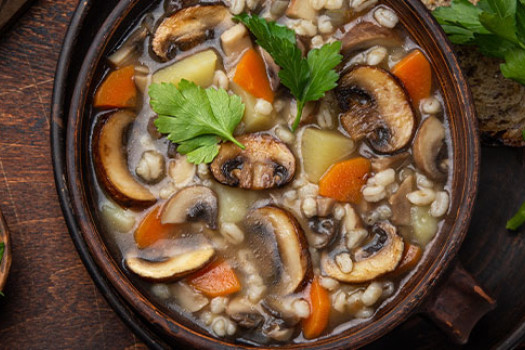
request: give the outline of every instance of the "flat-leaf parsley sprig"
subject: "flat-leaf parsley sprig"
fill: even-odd
[[[482,54],[493,57],[497,57],[506,60],[500,67],[501,71],[505,77],[525,85],[525,0],[480,0],[475,6],[468,0],[453,0],[450,7],[440,7],[434,10],[433,14],[454,44],[476,45]]]
[[[243,117],[245,108],[240,97],[235,95],[230,95],[223,89],[208,88],[204,89],[194,83],[183,79],[177,86],[171,83],[153,84],[149,86],[150,105],[159,116],[155,122],[158,131],[166,135],[170,141],[179,144],[177,152],[187,155],[188,161],[195,164],[206,163],[211,163],[219,151],[218,142],[223,141],[231,141],[244,150],[243,145],[234,138],[233,132]]]
[[[315,101],[323,97],[326,92],[336,87],[339,76],[334,68],[342,61],[341,48],[341,43],[337,41],[330,44],[325,44],[321,48],[310,50],[306,58],[302,56],[302,52],[297,45],[295,31],[274,22],[269,22],[256,15],[240,14],[233,18],[245,24],[255,37],[257,43],[271,55],[275,62],[280,67],[279,76],[282,84],[288,88],[297,101],[297,114],[291,130],[296,131],[299,124],[305,104],[310,101]]]

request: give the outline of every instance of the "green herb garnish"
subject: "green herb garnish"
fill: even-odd
[[[506,227],[507,229],[512,230],[516,230],[522,225],[525,223],[525,203],[523,203],[516,214],[507,222]],[[523,130],[522,133],[522,137],[525,141],[525,130]]]
[[[296,130],[299,124],[305,104],[310,101],[315,101],[323,97],[326,92],[336,87],[339,74],[333,69],[343,60],[340,54],[341,42],[336,42],[324,45],[320,48],[311,50],[305,58],[297,45],[294,31],[275,22],[269,22],[262,18],[255,15],[242,14],[233,17],[247,26],[256,39],[257,44],[266,50],[280,67],[279,76],[282,84],[288,88],[297,101],[297,115],[292,127],[292,131]]]
[[[478,47],[481,53],[487,56],[500,58],[506,61],[500,65],[501,71],[505,77],[525,85],[525,0],[480,0],[475,6],[467,0],[453,0],[450,7],[439,7],[432,12],[453,43],[457,44],[474,45]]]
[[[243,117],[245,107],[240,97],[235,95],[230,95],[223,89],[218,90],[211,88],[204,89],[189,81],[183,80],[176,86],[170,83],[153,84],[149,86],[150,103],[153,109],[159,116],[155,122],[158,131],[167,135],[169,140],[180,145],[176,148],[179,153],[187,155],[188,161],[195,164],[210,163],[217,155],[219,151],[218,142],[223,141],[231,141],[243,149],[246,148],[233,137],[234,130]]]

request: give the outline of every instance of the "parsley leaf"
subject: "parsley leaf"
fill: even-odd
[[[339,76],[334,69],[342,60],[342,55],[340,55],[341,43],[337,42],[323,45],[320,49],[312,49],[305,58],[297,45],[294,31],[275,22],[269,22],[256,15],[241,14],[233,17],[245,25],[255,37],[257,43],[271,55],[277,65],[281,67],[279,75],[282,84],[288,88],[297,101],[297,115],[292,127],[292,131],[296,130],[299,124],[305,104],[310,101],[315,101],[323,97],[326,92],[336,87]]]
[[[525,223],[525,202],[524,202],[515,215],[507,222],[506,227],[507,229],[515,231],[516,230]],[[525,130],[522,130],[522,137],[524,141],[525,139]]]
[[[244,146],[233,137],[233,131],[240,122],[244,114],[245,107],[240,97],[235,95],[231,96],[223,89],[217,90],[213,88],[204,89],[189,81],[183,79],[177,86],[168,83],[154,84],[149,86],[150,103],[153,109],[159,116],[155,122],[158,131],[168,135],[168,140],[179,144],[177,152],[187,155],[189,162],[197,164],[202,163],[210,163],[217,155],[219,151],[218,143],[222,140],[232,142],[244,149]]]
[[[505,77],[525,85],[525,0],[480,0],[475,6],[468,0],[453,0],[450,7],[440,7],[432,12],[453,43],[458,44],[476,45],[483,55],[504,59],[505,63],[500,66],[502,72]]]

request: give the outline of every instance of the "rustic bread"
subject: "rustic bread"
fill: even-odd
[[[502,144],[512,146],[525,146],[525,142],[522,137],[522,130],[525,130],[525,87],[511,80],[503,78],[499,66],[502,61],[498,59],[483,57],[474,47],[457,46],[455,47],[460,64],[469,82],[476,108],[483,142],[489,144]],[[421,0],[430,10],[438,6],[448,5],[451,0]]]

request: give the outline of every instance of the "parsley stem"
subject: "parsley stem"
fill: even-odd
[[[227,137],[228,140],[232,142],[239,147],[244,150],[246,148],[243,144],[238,141],[233,137]]]
[[[525,223],[525,204],[524,202],[516,214],[507,222],[506,227],[507,229],[515,231],[516,230],[522,225]]]
[[[297,115],[291,129],[293,133],[294,132],[295,132],[298,127],[299,126],[302,115],[302,113],[304,106],[304,102],[300,101],[298,101],[297,104]]]

